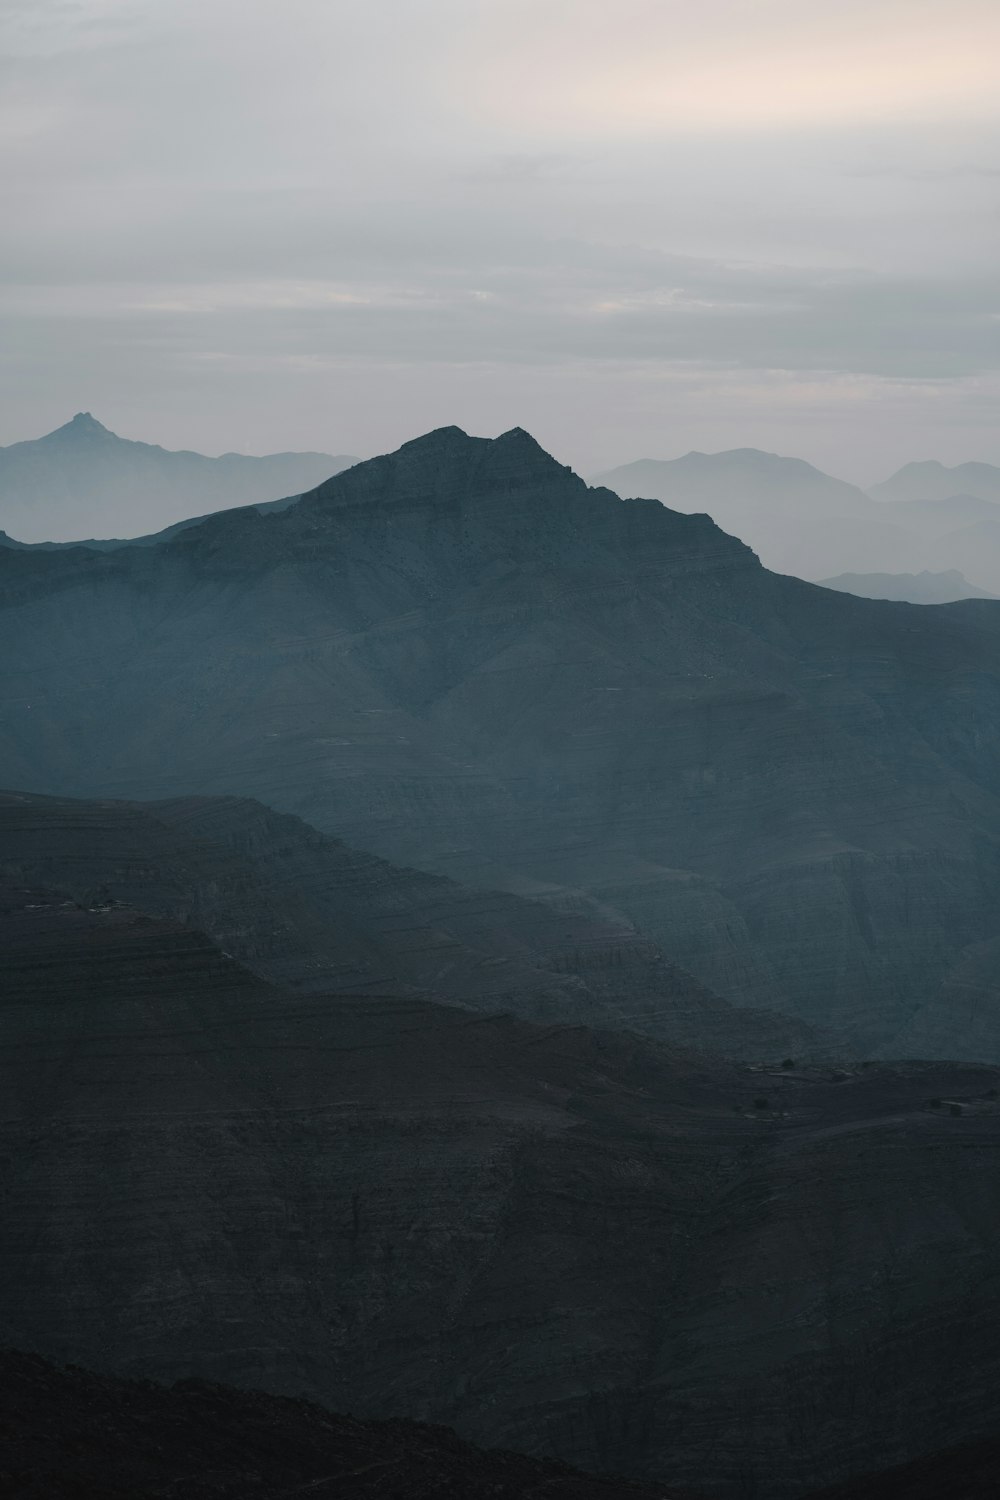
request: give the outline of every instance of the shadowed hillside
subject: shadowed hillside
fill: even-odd
[[[585,1475],[556,1464],[500,1451],[480,1451],[458,1440],[450,1429],[409,1422],[372,1423],[330,1413],[315,1405],[193,1380],[167,1388],[97,1376],[75,1367],[62,1371],[36,1358],[13,1353],[0,1354],[0,1392],[5,1426],[0,1461],[0,1493],[8,1500],[169,1500],[182,1484],[185,1500],[279,1500],[304,1494],[350,1500],[519,1500],[552,1496],[564,1500],[686,1500],[677,1489]]]
[[[997,1070],[947,1064],[748,1070],[711,1063],[633,1036],[533,1025],[410,1000],[292,995],[257,981],[192,931],[112,906],[89,910],[42,891],[6,891],[0,909],[5,981],[0,998],[0,1193],[0,1341],[119,1374],[222,1380],[316,1400],[365,1417],[402,1416],[451,1424],[468,1440],[741,1498],[749,1485],[780,1498],[992,1431],[998,1364],[1000,1202],[988,1191],[1000,1133]]]
[[[777,1012],[731,1006],[665,959],[631,924],[579,896],[561,907],[500,892],[464,888],[445,878],[391,865],[247,799],[190,799],[152,804],[89,803],[0,792],[0,879],[57,889],[89,906],[118,902],[207,932],[220,946],[265,979],[302,991],[421,995],[490,1010],[508,1008],[528,1019],[626,1027],[664,1040],[754,1062],[792,1058],[843,1062],[852,1054],[842,1040]]]

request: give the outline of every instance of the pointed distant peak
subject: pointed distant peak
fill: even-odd
[[[67,423],[47,435],[51,438],[67,438],[75,440],[98,438],[114,438],[114,434],[88,412],[79,412]]]

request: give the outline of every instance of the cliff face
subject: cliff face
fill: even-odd
[[[96,796],[251,795],[386,858],[452,876],[465,884],[565,903],[583,898],[631,925],[722,997],[849,1029],[858,1046],[893,1051],[916,1010],[934,1005],[965,949],[993,934],[999,888],[1000,609],[986,600],[928,610],[843,596],[763,571],[751,552],[708,521],[588,488],[518,431],[488,443],[449,429],[344,472],[280,515],[224,514],[157,547],[105,553],[0,553],[4,661],[0,773],[7,784]]]
[[[221,1379],[314,1399],[368,1417],[407,1416],[452,1424],[468,1439],[740,1497],[752,1486],[777,1498],[992,1430],[998,1362],[1000,1203],[989,1189],[1000,1131],[996,1070],[952,1065],[873,1066],[847,1075],[802,1068],[750,1071],[701,1061],[632,1036],[533,1026],[416,1000],[287,995],[255,979],[188,930],[115,907],[85,909],[42,891],[7,890],[0,907],[7,978],[0,1005],[3,1231],[0,1237],[0,1341],[121,1374]]]

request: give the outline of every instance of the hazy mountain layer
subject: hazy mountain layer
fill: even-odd
[[[1000,592],[1000,489],[986,481],[993,472],[988,465],[963,465],[947,473],[955,487],[964,476],[970,479],[969,493],[958,493],[944,484],[922,486],[905,476],[929,467],[915,464],[872,492],[872,497],[799,461],[744,448],[717,454],[691,454],[673,461],[643,460],[605,473],[599,480],[624,497],[653,496],[681,512],[703,511],[757,552],[766,567],[819,582],[844,574],[913,574],[946,570],[964,572],[974,587],[957,598]],[[928,603],[907,591],[902,597]]]
[[[985,463],[970,462],[948,467],[936,461],[923,461],[907,464],[887,480],[872,487],[871,493],[879,499],[893,501],[913,501],[946,500],[950,497],[977,497],[1000,504],[1000,467]]]
[[[641,460],[606,472],[594,480],[625,498],[654,496],[672,509],[686,513],[706,512],[726,531],[748,543],[768,568],[813,580],[842,571],[904,568],[916,558],[913,539],[895,517],[877,505],[859,488],[826,475],[805,462],[751,449],[741,449],[714,454],[692,453],[673,461]]]
[[[751,552],[702,516],[679,516],[654,500],[627,502],[585,485],[518,431],[490,443],[447,429],[338,476],[283,513],[226,513],[155,548],[0,553],[3,648],[0,774],[5,784],[68,794],[163,797],[200,793],[251,795],[397,863],[437,870],[461,882],[564,903],[582,894],[636,926],[670,958],[722,997],[849,1030],[859,1045],[890,1052],[915,1011],[932,1004],[966,947],[994,935],[1000,883],[1000,609],[988,599],[928,609],[856,598],[764,572]]]
[[[689,513],[728,503],[785,506],[794,514],[806,507],[817,515],[842,514],[866,515],[870,510],[870,500],[862,489],[826,474],[802,460],[745,448],[710,454],[692,452],[676,460],[641,460],[596,475],[594,482],[629,496],[654,496],[676,510]]]
[[[0,531],[0,546],[16,550],[39,550],[52,551],[81,546],[100,551],[109,551],[128,546],[148,546],[157,545],[172,538],[181,531],[200,524],[209,519],[210,515],[198,515],[177,522],[159,531],[140,536],[111,538],[87,538],[70,541],[55,542],[51,541],[21,542]],[[258,502],[253,508],[263,513],[284,509],[297,502],[299,495],[292,495],[278,500]]]
[[[233,453],[214,458],[119,438],[87,413],[79,413],[71,422],[39,439],[0,448],[0,527],[20,542],[133,537],[154,532],[201,513],[299,494],[353,463],[354,458],[314,453],[282,453],[258,458]]]
[[[954,602],[961,599],[994,597],[970,584],[960,572],[950,570],[942,572],[923,572],[919,574],[844,574],[819,581],[825,587],[869,598],[911,602],[921,604],[934,604]]]
[[[992,1431],[1000,1366],[1000,1201],[988,1190],[1000,1137],[997,1070],[949,1065],[872,1066],[853,1074],[804,1069],[741,1072],[628,1036],[535,1026],[407,1000],[288,995],[254,979],[191,932],[114,907],[88,911],[41,892],[7,892],[0,906],[6,973],[0,1000],[1,1135],[0,1338],[7,1344],[122,1374],[220,1379],[318,1400],[364,1417],[401,1415],[452,1424],[468,1439],[741,1498],[754,1491],[781,1498]]]
[[[672,964],[627,921],[582,898],[566,901],[562,908],[497,891],[470,890],[439,876],[393,866],[248,799],[191,799],[155,804],[89,803],[0,792],[0,879],[59,890],[89,906],[116,901],[206,932],[225,950],[260,976],[302,992],[421,994],[493,1011],[504,1007],[530,1019],[627,1027],[666,1040],[751,1061],[811,1058],[844,1061],[851,1049],[787,1015],[731,1006]]]

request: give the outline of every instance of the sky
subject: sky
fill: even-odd
[[[844,478],[868,484],[912,459],[1000,461],[1000,3],[988,0],[470,0],[0,0],[0,444],[40,435],[84,408],[124,436],[210,452],[309,449],[370,455],[449,422],[488,436],[519,424],[584,474],[638,458],[750,445],[803,457]]]

